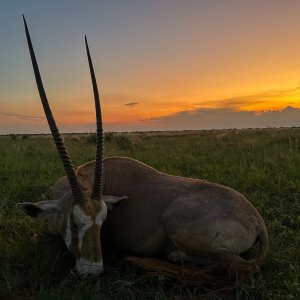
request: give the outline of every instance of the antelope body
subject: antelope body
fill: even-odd
[[[251,249],[258,240],[260,244],[260,250],[257,259],[247,261],[252,264],[261,262],[266,254],[268,247],[268,240],[267,231],[263,219],[252,204],[242,195],[236,191],[224,186],[202,180],[168,175],[160,172],[149,166],[133,159],[118,157],[112,157],[104,160],[104,195],[127,195],[128,199],[117,204],[108,212],[108,216],[102,228],[102,239],[104,243],[109,243],[128,253],[140,256],[164,256],[173,262],[186,261],[194,262],[210,259],[231,262],[248,262],[239,255]],[[77,177],[83,190],[90,192],[94,178],[95,161],[92,161],[78,168]],[[68,179],[64,177],[57,181],[51,192],[51,198],[56,199],[62,197],[66,193],[71,196]],[[50,224],[52,230],[59,224],[63,224],[63,214],[51,215]],[[70,196],[68,202],[73,202]],[[55,230],[60,232],[59,227]]]
[[[151,167],[130,158],[114,157],[103,160],[103,136],[100,100],[95,76],[86,38],[85,41],[94,93],[97,122],[97,139],[96,160],[83,165],[75,171],[55,123],[42,82],[26,22],[23,15],[27,40],[36,80],[41,99],[54,140],[67,174],[57,181],[50,194],[51,200],[34,203],[28,202],[20,203],[16,206],[31,217],[47,216],[50,230],[62,236],[70,252],[76,260],[76,269],[80,275],[97,275],[103,271],[103,264],[100,240],[128,253],[139,256],[160,256],[175,262],[187,262],[207,264],[213,261],[221,265],[243,264],[251,267],[262,261],[268,249],[268,236],[264,221],[255,208],[238,192],[221,185],[201,180],[168,175],[160,172]],[[260,242],[260,250],[254,259],[248,259],[243,256],[258,242]],[[107,205],[114,206],[107,216]]]

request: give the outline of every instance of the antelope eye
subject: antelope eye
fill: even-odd
[[[73,221],[72,228],[77,230],[81,228],[86,224],[83,223],[77,223],[77,224],[74,222]]]
[[[72,226],[73,229],[78,229],[78,228],[77,224],[73,223]]]

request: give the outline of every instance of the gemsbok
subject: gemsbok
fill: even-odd
[[[97,120],[97,139],[96,160],[86,163],[75,171],[54,121],[43,86],[25,19],[24,20],[25,30],[37,85],[51,131],[65,168],[66,175],[58,180],[53,187],[50,194],[51,200],[34,203],[27,202],[17,204],[18,209],[33,217],[48,216],[50,230],[61,235],[70,252],[76,261],[76,269],[79,274],[84,276],[89,274],[96,275],[103,271],[103,266],[100,237],[100,227],[102,244],[109,244],[131,256],[127,260],[147,269],[175,276],[182,274],[193,281],[194,278],[210,281],[220,278],[227,280],[255,269],[265,257],[268,249],[268,235],[264,221],[256,209],[243,195],[228,187],[202,180],[169,175],[162,173],[151,167],[134,159],[119,157],[113,157],[103,160],[103,136],[101,112],[98,89],[86,38],[85,41],[94,94]],[[108,213],[106,203],[112,205],[118,202]],[[259,249],[255,248],[258,243]]]

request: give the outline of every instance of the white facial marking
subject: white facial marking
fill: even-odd
[[[78,247],[81,252],[82,249],[82,245],[83,237],[88,229],[93,225],[93,222],[90,216],[86,215],[85,213],[78,204],[73,206],[73,216],[75,224],[78,226]],[[101,228],[101,226],[107,215],[107,208],[104,202],[103,201],[101,210],[98,214],[95,219],[95,224],[99,225]],[[69,248],[71,244],[71,232],[70,223],[69,221],[67,225],[65,241],[68,247]]]
[[[95,221],[100,227],[105,220],[107,216],[107,207],[104,201],[102,201],[101,211],[98,214]]]
[[[69,249],[71,245],[72,239],[72,235],[70,223],[70,217],[68,217],[67,222],[66,230],[64,240],[67,247]]]
[[[87,216],[83,210],[81,209],[79,205],[74,205],[73,210],[73,215],[74,221],[78,227],[78,247],[81,252],[82,248],[82,243],[83,237],[88,229],[93,225],[93,222],[90,216]]]
[[[82,249],[83,238],[88,229],[94,224],[98,225],[100,228],[106,218],[107,214],[107,208],[106,204],[102,201],[102,206],[100,211],[97,215],[94,222],[93,222],[92,218],[85,213],[78,204],[73,206],[72,210],[73,214],[73,220],[78,228],[78,248],[81,253]],[[76,270],[80,276],[85,276],[90,274],[93,275],[97,275],[103,272],[104,269],[102,257],[99,262],[93,262],[81,257],[81,258],[76,261]],[[71,227],[70,216],[67,221],[66,231],[64,240],[69,250],[72,243],[72,229]]]
[[[100,262],[91,262],[83,258],[80,258],[80,259],[76,261],[76,270],[80,276],[83,276],[91,274],[92,275],[97,275],[103,272],[104,268],[102,259],[101,258]]]

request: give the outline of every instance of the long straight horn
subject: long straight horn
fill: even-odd
[[[23,18],[25,29],[29,50],[31,58],[37,86],[46,117],[54,140],[58,151],[63,163],[68,179],[70,183],[74,199],[74,201],[79,203],[84,199],[82,191],[80,188],[75,172],[73,165],[59,132],[52,114],[45,91],[43,85],[37,62],[33,48],[29,32],[26,21],[23,14]]]
[[[100,101],[98,89],[96,79],[92,62],[88,45],[86,35],[85,37],[85,42],[88,60],[90,71],[93,88],[95,104],[96,116],[97,129],[96,148],[96,156],[95,173],[94,184],[92,193],[91,198],[97,200],[101,200],[102,196],[103,186],[103,132],[102,119]]]

